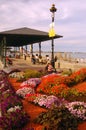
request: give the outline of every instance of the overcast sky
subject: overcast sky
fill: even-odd
[[[2,31],[14,29],[24,27],[26,27],[39,30],[48,32],[50,27],[51,21],[51,13],[49,9],[51,8],[52,4],[55,4],[57,11],[55,14],[55,26],[54,26],[56,34],[62,35],[64,37],[59,39],[54,40],[54,45],[55,51],[65,51],[70,52],[68,51],[77,52],[86,52],[86,0],[0,0],[0,31]],[[47,41],[42,43],[42,50],[50,51],[51,47],[51,41]],[[38,44],[37,44],[33,46],[35,47],[33,48],[37,49]]]

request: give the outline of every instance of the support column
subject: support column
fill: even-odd
[[[7,52],[6,47],[6,37],[3,38],[4,48],[4,67],[6,67],[6,50]]]
[[[4,62],[4,41],[2,39],[1,43],[1,47],[0,45],[1,51],[1,53],[0,51],[1,55],[1,61]]]
[[[33,54],[33,44],[31,44],[30,47],[30,52],[32,56]]]
[[[41,57],[41,41],[39,44],[39,54]]]
[[[2,50],[2,41],[0,44],[0,58],[1,60],[2,52],[1,54]]]
[[[27,55],[27,44],[25,47],[26,53]]]

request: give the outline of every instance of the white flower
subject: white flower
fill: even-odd
[[[73,102],[66,104],[66,106],[71,113],[75,116],[77,116],[77,117],[82,119],[85,120],[86,118],[86,103],[77,101],[75,102]]]
[[[13,112],[17,110],[17,109],[20,110],[21,110],[21,108],[18,104],[18,106],[15,106],[8,109],[7,112]]]
[[[22,88],[17,90],[16,93],[17,94],[22,97],[24,98],[26,94],[34,94],[35,92],[33,88],[29,87],[30,88],[24,87]]]

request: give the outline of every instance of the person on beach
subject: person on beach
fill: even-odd
[[[46,55],[46,59],[47,65],[50,61],[49,55]]]
[[[41,55],[39,55],[39,64],[43,64],[43,60]]]
[[[35,56],[32,54],[31,61],[34,65],[36,62]]]
[[[50,62],[49,61],[45,68],[45,71],[49,74],[54,73],[52,72],[56,72],[56,70],[55,70]]]
[[[55,56],[54,61],[56,62],[58,60],[57,56]]]
[[[36,63],[39,63],[39,58],[38,54],[36,54],[35,59],[36,59]]]
[[[60,68],[60,60],[58,58],[58,68]]]
[[[26,53],[24,53],[24,60],[26,60]]]
[[[6,61],[8,65],[13,65],[13,64],[12,60],[8,57],[6,57]]]

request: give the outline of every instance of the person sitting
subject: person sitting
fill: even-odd
[[[41,55],[39,55],[39,64],[43,64],[43,60]]]
[[[54,72],[56,72],[56,71],[50,62],[49,62],[45,68],[45,71],[50,74]]]
[[[12,60],[8,57],[6,57],[6,60],[8,65],[12,65],[13,64]]]
[[[32,54],[31,61],[34,65],[36,62],[35,56]]]
[[[39,63],[39,58],[38,54],[36,54],[35,59],[36,59],[36,63]]]
[[[49,63],[50,61],[49,55],[46,55],[46,61],[48,65],[48,61]]]

